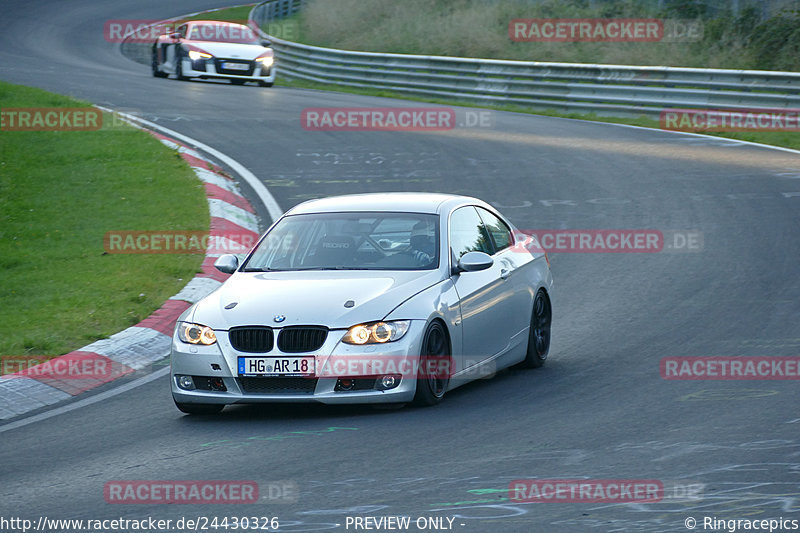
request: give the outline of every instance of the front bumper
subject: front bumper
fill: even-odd
[[[182,72],[184,76],[189,77],[204,78],[227,79],[238,79],[248,81],[266,82],[270,83],[275,81],[276,74],[274,64],[267,68],[263,67],[259,62],[252,61],[246,62],[251,64],[249,69],[241,72],[225,70],[221,66],[223,62],[231,60],[217,58],[193,60],[185,56],[182,60]]]
[[[256,403],[318,403],[329,404],[400,403],[412,401],[416,391],[416,379],[404,374],[396,386],[387,390],[378,390],[377,384],[370,389],[335,390],[338,378],[363,378],[358,382],[369,384],[367,379],[383,375],[359,372],[345,375],[337,372],[333,378],[330,373],[317,377],[300,378],[296,377],[243,378],[238,375],[238,357],[243,356],[315,356],[318,370],[340,357],[360,360],[391,361],[396,366],[413,367],[417,363],[426,321],[414,320],[404,337],[397,341],[380,345],[354,346],[340,342],[345,330],[331,330],[323,346],[315,352],[285,354],[276,348],[264,354],[238,352],[231,346],[226,331],[217,331],[217,343],[210,346],[198,346],[186,344],[173,335],[171,355],[171,389],[173,397],[177,403],[219,404]],[[179,376],[192,376],[193,382],[203,388],[187,390],[178,385]],[[208,380],[221,381],[226,390],[211,390]],[[252,380],[271,380],[260,382]]]

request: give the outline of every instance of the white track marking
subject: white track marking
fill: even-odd
[[[35,415],[18,420],[2,426],[0,426],[0,433],[1,433],[37,422],[99,402],[128,391],[162,377],[168,374],[170,369],[168,366],[162,369],[124,385],[119,386],[115,388],[57,408]]]
[[[191,145],[215,158],[228,166],[251,186],[266,209],[273,222],[282,215],[282,211],[274,198],[266,187],[255,175],[233,158],[213,148],[190,137],[127,113],[116,112],[108,108],[95,106],[103,111],[117,114],[132,123],[139,124]],[[1,433],[47,419],[116,396],[157,379],[169,373],[169,366],[129,383],[46,412],[31,416],[0,426]],[[98,341],[89,346],[98,345],[98,352],[107,352],[103,348],[117,341],[121,337],[127,337],[133,330],[148,329],[133,327],[116,334],[109,339]],[[194,293],[203,283],[198,282],[188,291],[190,283],[179,295],[185,291]],[[241,218],[249,222],[252,215],[236,207],[237,212],[242,211]],[[163,337],[168,337],[153,330],[154,340]],[[212,208],[221,208],[220,201],[210,202]],[[116,354],[106,354],[112,359],[117,360]],[[192,150],[183,150],[194,155]],[[59,391],[54,390],[54,395]],[[177,295],[170,299],[175,299]]]
[[[150,129],[158,131],[166,135],[182,141],[195,147],[224,163],[233,170],[251,186],[267,210],[271,219],[275,221],[281,216],[283,212],[272,195],[263,183],[251,172],[237,161],[223,153],[203,143],[165,127],[127,113],[117,113],[122,117],[146,126]],[[107,112],[114,112],[113,110],[99,106],[96,107]]]

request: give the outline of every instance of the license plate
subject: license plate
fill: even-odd
[[[315,356],[303,356],[301,357],[238,357],[238,374],[241,376],[303,376],[315,374]]]
[[[251,67],[249,65],[244,63],[228,62],[222,62],[222,68],[228,70],[233,70],[246,71]]]

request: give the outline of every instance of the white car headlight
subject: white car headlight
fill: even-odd
[[[343,337],[342,341],[349,344],[361,345],[368,344],[381,344],[398,340],[403,337],[408,330],[411,322],[409,320],[385,322],[380,321],[352,326]]]
[[[200,59],[207,59],[212,57],[212,55],[210,54],[194,50],[190,50],[188,53],[189,58],[194,61]]]
[[[256,58],[256,61],[261,63],[265,67],[270,67],[274,62],[274,57],[270,56],[263,56],[265,57],[260,57]]]
[[[216,341],[216,336],[213,330],[209,327],[198,324],[183,322],[179,322],[177,325],[177,331],[179,339],[185,343],[192,344],[213,345]]]

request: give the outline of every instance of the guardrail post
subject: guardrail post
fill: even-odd
[[[381,89],[418,96],[455,98],[488,103],[508,103],[543,108],[621,116],[647,116],[657,119],[664,108],[692,108],[734,111],[771,108],[796,113],[800,110],[800,73],[642,66],[599,65],[480,59],[346,51],[300,44],[274,37],[273,42],[281,74],[292,79],[303,79],[347,86]],[[274,19],[292,15],[302,7],[302,0],[271,0],[262,4],[270,6],[267,19],[259,21],[264,27]]]

